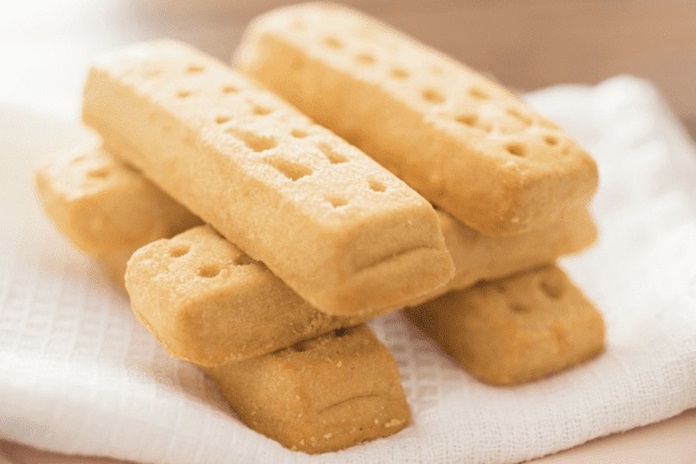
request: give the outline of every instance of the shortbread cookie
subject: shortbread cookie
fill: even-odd
[[[509,237],[492,237],[481,234],[465,226],[444,211],[438,211],[439,218],[446,244],[455,264],[455,276],[447,285],[447,289],[461,289],[466,288],[481,280],[495,280],[530,268],[552,263],[562,256],[575,253],[585,249],[596,241],[597,231],[593,218],[587,208],[582,207],[569,210],[557,221],[540,229]],[[444,292],[439,290],[433,293],[439,295]]]
[[[497,385],[510,385],[535,380],[590,359],[604,350],[604,319],[595,307],[557,266],[546,266],[518,274],[496,282],[483,283],[466,290],[453,292],[415,308],[405,310],[407,317],[428,335],[440,344],[442,348],[471,373],[485,382]]]
[[[481,280],[497,279],[526,269],[553,262],[561,256],[579,252],[596,241],[597,231],[589,210],[582,208],[568,211],[557,223],[541,229],[511,237],[491,237],[483,235],[465,226],[441,210],[437,211],[446,246],[452,257],[455,267],[455,275],[449,283],[428,295],[428,299],[441,294],[450,289],[460,289],[468,287]],[[98,150],[93,154],[109,166],[120,182],[101,182],[98,188],[103,201],[94,200],[90,190],[84,189],[72,193],[73,204],[89,204],[88,213],[96,217],[109,217],[112,224],[118,224],[117,228],[126,229],[128,224],[142,224],[145,217],[151,217],[159,230],[164,230],[167,234],[160,237],[149,233],[134,238],[128,248],[130,252],[121,256],[112,252],[99,256],[102,260],[109,261],[107,267],[111,269],[125,269],[125,264],[133,250],[132,245],[144,245],[157,238],[169,237],[186,224],[182,219],[186,214],[182,207],[169,211],[172,201],[155,186],[144,180],[140,174],[127,167],[120,161],[104,150]],[[52,166],[61,165],[61,169],[51,169],[50,182],[44,182],[42,197],[59,198],[60,192],[76,178],[85,177],[84,183],[89,182],[89,177],[80,162],[55,162],[48,164]],[[98,251],[110,251],[113,244],[111,231],[106,230],[99,234],[90,237],[88,228],[91,221],[85,219],[85,214],[69,215],[73,219],[64,229],[72,235],[91,238],[83,241]],[[49,210],[49,216],[57,222],[65,221],[66,214],[56,216]],[[116,209],[111,208],[112,203],[132,207]],[[212,233],[210,240],[215,243],[220,238]],[[140,209],[146,206],[148,210],[141,213]],[[207,240],[201,236],[198,240]]]
[[[156,239],[172,236],[199,224],[200,220],[138,173],[99,147],[93,147],[50,160],[35,172],[35,183],[39,198],[47,215],[61,232],[77,247],[88,254],[99,257],[126,254],[125,258],[139,247]],[[122,258],[114,258],[114,269],[126,263]]]
[[[337,328],[364,322],[365,318],[332,317],[317,310],[289,288],[260,262],[254,261],[208,226],[199,226],[170,239],[154,242],[137,251],[129,262],[126,281],[132,307],[137,317],[175,357],[203,365],[216,365],[260,355]],[[555,260],[558,250],[567,251],[584,243],[582,239],[562,232],[572,226],[562,225],[554,228],[559,235],[546,234],[551,245],[545,248],[540,245],[544,237],[530,237],[525,241],[518,238],[498,239],[503,242],[498,250],[490,242],[496,239],[487,238],[477,241],[465,227],[458,227],[448,223],[445,215],[441,214],[448,244],[452,244],[453,256],[457,257],[457,276],[453,281],[462,286],[472,284],[479,279],[508,274],[521,270],[529,263],[542,264]],[[498,258],[503,264],[488,263],[487,252]],[[525,243],[530,246],[539,246],[538,254],[524,247]],[[474,261],[467,261],[465,249],[471,250]],[[588,226],[580,220],[576,223],[576,229]],[[446,288],[433,293],[429,298],[441,295]]]
[[[358,324],[363,319],[334,317],[317,310],[293,291],[261,263],[255,261],[222,237],[211,226],[199,226],[170,239],[159,240],[149,244],[134,253],[128,264],[126,275],[126,285],[134,312],[138,320],[146,326],[173,356],[200,365],[213,366],[262,355],[338,328]]]
[[[217,384],[239,418],[251,428],[277,441],[287,448],[312,453],[335,451],[370,440],[391,435],[401,430],[409,423],[410,414],[400,382],[397,365],[393,357],[364,324],[353,328],[342,329],[271,354],[241,362],[204,370]]]
[[[198,270],[214,254],[214,260],[233,261],[243,254],[207,226],[184,233],[182,237],[149,245],[131,264],[132,280],[140,280],[131,289],[134,310],[139,318],[176,357],[205,365],[216,365],[263,354],[336,328],[360,322],[360,318],[333,318],[322,314],[290,290],[262,264],[245,259],[247,270],[256,269],[254,280],[224,280],[200,281]],[[127,262],[136,243],[147,244],[154,238],[149,232],[137,237],[123,249],[112,248],[113,243],[102,240],[113,235],[111,229],[91,237],[85,214],[95,217],[109,217],[109,223],[126,230],[128,224],[139,224],[145,216],[162,225],[157,229],[169,234],[181,223],[182,212],[176,209],[163,216],[172,201],[156,187],[104,150],[90,152],[90,156],[100,159],[118,182],[100,181],[97,197],[90,188],[72,189],[72,204],[86,204],[88,213],[71,215],[53,213],[55,208],[48,208],[49,217],[58,223],[71,218],[63,228],[71,236],[90,237],[87,243],[115,280],[122,284]],[[559,256],[576,251],[588,245],[594,237],[593,223],[585,211],[547,229],[509,238],[492,238],[481,235],[460,224],[442,211],[437,211],[448,248],[454,258],[456,271],[451,283],[428,298],[438,296],[448,288],[462,288],[479,280],[501,277],[535,265],[551,262]],[[41,171],[43,199],[60,199],[60,192],[82,176],[87,184],[94,185],[83,162],[55,161]],[[245,285],[251,285],[260,294],[278,296],[263,304],[247,304],[241,294]],[[194,245],[186,259],[172,259],[170,248],[189,238]],[[189,295],[177,293],[179,279],[204,284],[194,298]],[[226,327],[233,325],[249,332],[247,337],[227,337]],[[222,318],[216,311],[221,300],[231,304]],[[206,332],[193,332],[190,326],[212,329]],[[139,209],[148,204],[149,213],[142,215]],[[188,324],[187,318],[198,318],[196,323]],[[187,313],[188,317],[177,317],[178,312]],[[166,271],[167,278],[154,275]],[[124,208],[111,208],[116,203]],[[63,203],[59,211],[66,211]]]
[[[491,236],[512,235],[543,227],[557,221],[565,210],[588,204],[596,189],[598,178],[595,162],[556,125],[543,118],[505,89],[455,61],[374,20],[347,8],[324,3],[313,3],[277,9],[260,17],[252,23],[235,57],[236,66],[288,100],[309,116],[362,149],[432,202],[477,231]]]
[[[374,315],[402,306],[405,302],[445,284],[454,274],[434,209],[427,201],[359,150],[313,122],[290,105],[247,80],[219,62],[187,46],[166,40],[131,46],[104,57],[91,70],[87,80],[83,110],[84,120],[100,132],[109,151],[139,168],[150,179],[254,258],[263,262],[301,296],[321,310],[336,316]]]

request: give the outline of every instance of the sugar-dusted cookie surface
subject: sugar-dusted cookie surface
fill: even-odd
[[[454,270],[433,207],[418,194],[355,147],[308,119],[293,107],[212,58],[180,43],[161,41],[130,46],[103,57],[91,69],[86,83],[83,111],[84,120],[99,131],[109,151],[137,167],[154,182],[254,258],[261,261],[305,299],[323,311],[337,315],[374,315],[402,306],[406,301],[447,283]]]
[[[556,125],[541,116],[505,89],[455,61],[376,21],[345,7],[324,3],[311,3],[282,8],[260,16],[250,26],[234,60],[237,68],[260,81],[316,120],[356,145],[409,184],[429,200],[472,228],[487,235],[514,235],[556,222],[565,210],[587,204],[596,190],[598,178],[595,162]]]
[[[513,385],[541,378],[594,357],[603,350],[605,329],[602,316],[596,308],[557,266],[552,265],[520,273],[498,281],[479,284],[469,289],[452,292],[418,307],[406,310],[407,317],[472,374],[485,382],[497,385]]]
[[[329,334],[297,344],[289,348],[245,361],[204,370],[217,384],[239,418],[251,428],[277,441],[288,448],[314,454],[338,450],[370,440],[391,435],[403,429],[410,422],[410,413],[401,385],[396,361],[364,324],[356,327],[338,330]]]
[[[329,316],[313,307],[292,290],[261,263],[254,260],[218,234],[212,227],[206,225],[193,228],[172,238],[155,241],[136,251],[128,263],[126,274],[126,286],[134,313],[139,321],[144,324],[173,356],[200,365],[214,366],[262,355],[338,328],[357,324],[363,320]]]

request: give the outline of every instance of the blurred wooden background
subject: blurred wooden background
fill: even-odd
[[[632,74],[654,81],[696,137],[696,0],[342,0],[347,4],[367,12],[480,70],[491,73],[507,85],[524,91],[559,83],[594,83],[618,74]],[[77,115],[83,77],[89,63],[97,53],[128,42],[165,37],[187,41],[223,59],[228,60],[250,18],[268,9],[292,2],[283,0],[23,0],[19,1],[0,1],[0,58],[5,72],[0,73],[0,100],[54,112],[69,117]]]
[[[459,1],[435,0],[343,0],[348,4],[367,12],[454,56],[472,67],[491,73],[506,85],[527,90],[559,83],[594,83],[617,74],[633,74],[655,82],[690,129],[692,136],[696,135],[696,0],[468,0]],[[276,0],[200,0],[152,0],[130,2],[145,27],[160,28],[162,32],[194,43],[226,59],[232,45],[237,43],[244,27],[253,16],[267,9],[292,2]],[[190,18],[202,16],[213,25],[223,27],[225,40],[219,43],[219,31],[193,37],[186,32]]]

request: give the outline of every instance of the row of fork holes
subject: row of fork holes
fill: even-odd
[[[284,158],[280,156],[270,156],[264,159],[264,162],[276,170],[289,180],[293,181],[297,181],[302,178],[313,174],[313,170],[309,167],[295,161]],[[243,142],[246,146],[256,152],[260,152],[268,150],[278,145],[274,138],[267,136],[262,136],[249,132],[239,130],[231,127],[227,132]],[[348,161],[346,157],[326,144],[320,144],[319,148],[322,153],[330,164],[334,165],[344,163]],[[344,197],[338,196],[328,196],[327,201],[335,208],[347,205],[347,201]],[[386,186],[377,180],[371,179],[368,183],[370,189],[376,192],[385,192]],[[305,138],[309,133],[299,129],[293,129],[290,134],[296,138]]]
[[[427,102],[435,104],[443,103],[446,99],[441,93],[434,89],[430,88],[426,88],[421,93],[422,98]],[[374,55],[366,52],[362,52],[355,55],[356,62],[367,65],[375,64],[377,61]],[[409,71],[400,67],[390,68],[389,73],[391,77],[401,80],[407,79],[412,75]],[[323,43],[328,47],[337,50],[343,49],[344,45],[342,41],[332,36],[324,37]],[[491,97],[485,91],[477,87],[472,87],[469,91],[469,95],[475,99],[484,100]],[[432,65],[429,69],[433,74],[440,75],[443,73],[442,68],[436,65]]]
[[[267,107],[260,105],[254,105],[252,108],[253,115],[262,116],[270,114],[273,110]],[[176,95],[178,98],[183,99],[190,97],[192,94],[192,92],[188,90],[179,90]],[[222,92],[226,94],[233,93],[237,92],[239,90],[235,87],[230,85],[226,85],[222,87]],[[230,120],[229,116],[222,115],[216,116],[215,123],[222,124]]]
[[[505,149],[507,153],[513,156],[520,157],[524,157],[528,155],[528,150],[527,146],[522,143],[515,142],[505,145]],[[557,137],[553,135],[547,135],[542,138],[546,144],[552,147],[556,146],[559,142]]]
[[[277,146],[277,142],[273,137],[265,136],[261,136],[248,132],[230,128],[227,132],[244,143],[249,148],[256,152],[260,152],[271,149]],[[348,161],[345,157],[327,147],[321,149],[331,164],[338,164]],[[258,116],[262,116],[270,114],[273,110],[261,105],[255,104],[252,109],[253,113]],[[297,139],[308,137],[309,133],[301,129],[293,129],[290,134]],[[228,122],[232,119],[226,115],[219,115],[215,117],[215,123],[221,125]],[[224,85],[221,91],[225,94],[229,94],[238,92],[237,87],[230,85]],[[193,64],[187,68],[187,72],[192,73],[201,73],[204,69],[202,66]],[[181,90],[176,93],[179,98],[188,98],[192,93],[186,90]],[[299,175],[293,172],[289,177],[297,177],[292,180],[294,180],[308,174]]]
[[[454,120],[469,127],[475,127],[487,131],[491,130],[490,125],[482,124],[477,115],[458,115]],[[430,88],[426,88],[421,91],[421,96],[424,101],[433,104],[440,104],[444,103],[446,99],[444,95],[436,89]],[[526,126],[530,126],[533,122],[530,117],[513,108],[507,110],[508,115],[520,121]],[[478,87],[471,87],[468,91],[468,95],[472,98],[478,100],[485,100],[490,99],[490,95],[485,91]],[[526,147],[520,144],[511,144],[506,147],[509,154],[520,157],[527,156]],[[323,43],[330,48],[338,50],[342,49],[344,46],[340,40],[332,36],[324,37]],[[402,68],[391,68],[390,75],[394,78],[402,80],[410,77],[410,72]],[[368,53],[360,53],[355,56],[357,61],[364,64],[372,64],[376,62],[375,57]],[[550,146],[554,146],[558,144],[558,138],[552,135],[545,135],[544,142]],[[435,65],[430,67],[431,73],[440,75],[443,72],[441,68]]]
[[[477,115],[473,114],[466,114],[464,115],[460,115],[455,118],[455,121],[466,126],[483,130],[487,132],[491,132],[491,126],[481,121]],[[523,157],[528,156],[527,147],[522,143],[516,142],[514,143],[510,143],[505,146],[506,151],[512,156]],[[550,147],[554,147],[559,144],[559,140],[557,136],[552,134],[547,134],[543,136],[543,142]],[[511,110],[509,109],[507,113],[512,115],[517,114],[515,110]],[[526,121],[530,124],[531,124],[531,121]]]
[[[196,272],[199,277],[206,278],[213,278],[220,274],[220,273],[225,266],[214,263],[207,263],[209,264],[204,264],[199,267]],[[178,243],[174,245],[170,248],[169,253],[172,258],[180,258],[188,254],[190,250],[190,245]],[[246,266],[254,263],[254,260],[245,254],[241,253],[234,257],[231,263],[236,266]]]
[[[227,133],[243,143],[251,150],[258,153],[266,151],[276,147],[277,143],[276,139],[272,136],[262,135],[232,127],[226,130]],[[328,144],[320,144],[319,149],[331,164],[340,164],[349,161],[346,157],[333,149]],[[295,138],[301,139],[310,135],[302,129],[294,129],[289,133]],[[221,124],[228,122],[230,118],[225,116],[218,116],[215,121]],[[300,177],[304,177],[312,172],[309,168],[303,167],[302,171],[309,171],[304,174],[292,180],[296,180]]]
[[[476,127],[490,132],[490,126],[481,123],[476,115],[460,115],[454,118],[459,123],[471,127]],[[439,104],[445,102],[445,97],[438,91],[431,88],[422,90],[422,98],[426,101],[433,104]],[[508,108],[506,111],[509,116],[516,119],[528,127],[533,123],[530,117],[513,108]],[[257,140],[247,144],[256,151],[261,151],[274,147],[276,142],[264,139],[261,143]],[[505,147],[510,155],[521,157],[526,156],[526,148],[520,144],[511,144]],[[480,100],[484,100],[491,97],[479,87],[473,87],[468,90],[471,97]],[[323,42],[331,48],[338,49],[343,48],[343,43],[335,37],[326,37]],[[357,61],[366,64],[372,64],[376,62],[375,57],[368,53],[361,53],[356,56]],[[389,73],[397,79],[404,79],[410,76],[409,71],[399,68],[393,68]],[[190,74],[201,74],[204,70],[204,66],[197,64],[190,64],[185,71]],[[255,105],[252,110],[255,115],[267,115],[273,111],[263,106]],[[543,142],[552,147],[558,145],[558,138],[553,135],[546,135]],[[228,84],[222,87],[222,94],[229,94],[239,92],[235,86]],[[192,93],[187,90],[181,90],[176,94],[180,98],[188,98]],[[229,121],[229,116],[218,116],[215,121],[219,124]],[[300,138],[307,134],[300,131],[293,131],[293,136]],[[442,69],[433,65],[430,70],[437,74],[441,74]]]
[[[345,197],[336,195],[326,197],[326,199],[334,208],[338,208],[347,205],[348,201]],[[370,190],[377,193],[381,193],[386,191],[386,186],[382,182],[372,179],[368,180],[368,186]]]
[[[304,177],[312,174],[312,170],[304,165],[295,162],[281,157],[269,157],[264,161],[277,170],[288,179],[294,182]],[[341,207],[346,205],[348,201],[345,197],[338,195],[331,195],[326,197],[326,200],[335,208]],[[381,182],[371,178],[368,182],[368,187],[374,192],[380,193],[386,191],[386,186]]]
[[[560,300],[563,296],[565,292],[565,288],[562,282],[552,278],[553,279],[542,279],[539,283],[539,288],[544,295],[551,300]],[[510,302],[510,308],[512,311],[522,313],[528,312],[532,309],[517,300],[516,302]],[[505,287],[500,285],[497,289],[501,292],[505,292]]]
[[[231,134],[238,136],[248,147],[257,152],[274,148],[277,144],[273,138],[256,136],[248,133],[240,134]],[[481,122],[479,117],[474,114],[463,114],[455,117],[455,121],[466,126],[478,128],[487,131],[491,130],[490,125]],[[445,102],[445,97],[435,89],[427,88],[422,91],[422,96],[425,101],[435,104],[439,104]],[[527,147],[517,142],[505,146],[506,151],[512,156],[521,157],[527,156]],[[508,108],[506,111],[509,116],[518,120],[526,126],[530,126],[533,122],[531,118],[514,108]],[[471,97],[482,100],[489,99],[489,94],[477,87],[473,87],[468,91]],[[324,43],[332,48],[339,49],[343,47],[342,42],[334,37],[326,37]],[[252,109],[253,113],[260,116],[270,114],[273,110],[260,105],[255,105]],[[361,53],[355,57],[362,63],[375,63],[375,58],[371,54]],[[546,134],[543,139],[546,144],[552,147],[557,145],[559,141],[555,135]],[[192,64],[187,67],[187,72],[191,74],[197,74],[204,72],[204,66]],[[396,68],[390,72],[394,77],[401,78],[409,77],[408,71]],[[238,90],[234,85],[223,85],[222,90],[224,94],[236,93]],[[223,124],[231,120],[228,116],[220,115],[214,120],[219,124]],[[297,129],[290,133],[297,138],[304,138],[308,133]],[[176,94],[180,98],[188,98],[192,92],[185,90],[181,90]],[[332,164],[336,164],[343,161],[336,161],[332,155],[326,154]],[[432,67],[432,70],[442,72],[440,68]]]
[[[244,143],[247,147],[256,152],[261,152],[277,147],[277,141],[271,136],[262,136],[249,132],[230,127],[227,132]],[[299,163],[279,157],[270,157],[264,160],[291,181],[296,181],[314,172],[310,168]],[[331,164],[340,164],[348,161],[345,156],[337,152],[327,145],[320,145],[320,150]],[[347,201],[344,197],[336,196],[331,196],[326,199],[332,206],[337,207],[346,205]],[[371,190],[378,192],[386,191],[386,186],[377,180],[370,180],[368,184]],[[260,116],[270,114],[272,110],[256,104],[252,110],[254,114]],[[304,138],[309,135],[306,131],[299,129],[293,129],[290,134],[296,138]],[[224,115],[219,115],[215,117],[216,124],[224,124],[230,121],[231,117]],[[202,66],[190,65],[186,71],[190,73],[199,73],[204,71]],[[222,88],[223,93],[228,94],[238,92],[237,88],[231,85],[227,85]],[[192,95],[190,91],[181,90],[176,94],[180,98],[187,98]],[[364,62],[368,62],[372,59],[371,55],[363,54],[360,59]]]

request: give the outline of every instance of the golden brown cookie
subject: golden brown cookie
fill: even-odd
[[[332,317],[317,310],[289,288],[260,262],[254,261],[208,226],[199,226],[172,238],[156,241],[138,250],[129,262],[126,281],[132,307],[137,317],[175,357],[203,365],[216,365],[260,355],[337,328],[364,322],[366,318]],[[469,286],[481,278],[490,278],[498,273],[511,274],[530,262],[537,264],[552,261],[558,255],[552,253],[576,243],[582,243],[581,239],[567,239],[561,232],[556,236],[548,234],[549,252],[538,251],[538,256],[523,245],[536,246],[544,237],[494,239],[486,237],[484,243],[499,241],[507,242],[499,248],[481,245],[467,233],[468,228],[445,226],[446,238],[458,260],[456,264],[462,267],[461,278],[455,278],[456,283]],[[573,222],[553,228],[557,232],[584,224]],[[494,261],[487,266],[487,251],[503,264]],[[468,247],[473,260],[466,260]],[[430,298],[442,294],[444,288]]]
[[[88,254],[97,255],[126,248],[135,249],[154,240],[181,232],[202,222],[186,209],[147,180],[139,173],[114,157],[99,146],[88,150],[82,150],[49,160],[35,172],[35,181],[37,192],[46,213],[52,220],[58,229],[80,249]]]
[[[131,296],[135,313],[175,357],[206,365],[217,365],[267,353],[336,328],[361,322],[365,319],[331,317],[323,314],[300,298],[262,264],[245,258],[245,279],[201,279],[198,268],[209,262],[229,264],[244,254],[208,227],[200,227],[187,232],[175,239],[157,242],[145,247],[131,263]],[[170,208],[172,201],[156,187],[104,150],[77,153],[69,160],[55,160],[39,171],[42,197],[62,206],[47,208],[49,215],[70,236],[82,237],[87,249],[102,262],[116,280],[122,283],[127,261],[137,243],[143,245],[158,237],[145,224],[159,224],[154,229],[170,235],[188,214],[183,207]],[[448,248],[455,261],[456,273],[448,288],[466,288],[481,279],[497,278],[536,265],[554,261],[558,256],[579,250],[592,242],[595,230],[587,212],[581,212],[545,229],[509,238],[494,238],[483,236],[460,224],[442,211],[437,211]],[[108,217],[113,227],[128,231],[132,240],[122,249],[114,246],[113,231],[107,228],[96,234],[89,233],[90,217]],[[185,242],[193,244],[185,258],[173,259],[170,249]],[[93,179],[88,172],[108,166],[109,176]],[[179,292],[179,280],[187,280],[189,295]],[[71,191],[70,203],[55,200],[65,197],[63,191]],[[67,215],[68,204],[85,206]],[[95,164],[86,170],[84,156],[94,159]],[[228,327],[235,327],[235,337],[228,337]],[[223,300],[227,306],[224,313],[217,311]],[[431,298],[439,295],[447,289],[439,289]],[[257,291],[258,299],[248,295]]]
[[[134,170],[104,150],[95,148],[92,152],[78,151],[68,158],[52,160],[37,172],[37,188],[48,215],[64,233],[82,249],[98,257],[122,280],[126,262],[134,250],[158,238],[169,237],[200,221]],[[539,230],[511,237],[489,237],[476,232],[457,221],[444,211],[438,210],[437,214],[446,244],[455,264],[455,275],[446,287],[437,289],[431,296],[439,295],[448,289],[466,288],[481,280],[497,279],[522,270],[553,262],[559,257],[583,250],[595,241],[597,232],[590,214],[585,208],[569,211],[557,222]],[[100,170],[106,166],[110,172],[109,176],[94,178],[92,168]],[[90,230],[95,223],[103,225],[102,229]],[[86,169],[85,160],[96,163]],[[123,244],[123,235],[127,235],[131,238]]]
[[[551,265],[520,273],[498,281],[479,284],[469,289],[452,292],[418,307],[405,310],[407,317],[425,333],[431,337],[460,364],[482,381],[497,385],[513,385],[541,378],[594,357],[603,350],[605,329],[602,316],[596,308],[557,266]]]
[[[499,85],[444,55],[354,10],[326,3],[310,3],[282,8],[260,16],[250,26],[234,60],[237,68],[260,81],[314,119],[362,149],[432,202],[475,230],[490,236],[514,235],[553,224],[569,209],[586,206],[596,190],[598,179],[596,163],[563,131]]]
[[[288,448],[314,454],[338,450],[370,440],[391,435],[401,430],[409,423],[410,414],[400,382],[397,364],[389,352],[364,324],[352,328],[342,329],[271,354],[236,363],[204,370],[217,384],[239,418],[251,428],[277,441]]]
[[[355,147],[308,119],[293,107],[212,58],[184,45],[167,40],[130,46],[103,57],[91,69],[86,83],[83,111],[85,121],[99,131],[108,150],[140,169],[146,176],[254,258],[261,261],[305,299],[326,313],[344,316],[378,315],[443,285],[452,277],[453,268],[434,210],[427,201]]]
[[[146,326],[173,356],[199,365],[214,366],[262,355],[338,328],[361,323],[363,319],[334,317],[317,310],[293,291],[261,263],[255,261],[222,237],[211,226],[198,226],[172,238],[155,241],[136,251],[128,263],[126,274],[126,285],[134,312],[138,320]]]
[[[141,246],[159,238],[170,237],[202,222],[186,209],[147,180],[140,174],[112,156],[99,146],[88,149],[80,147],[74,152],[49,160],[35,172],[35,182],[37,193],[45,212],[55,225],[77,248],[100,259],[117,281],[122,282],[125,263],[132,252]]]
[[[591,214],[585,207],[569,210],[557,221],[540,229],[509,237],[492,237],[481,234],[464,225],[445,212],[438,211],[440,222],[447,247],[451,254],[455,265],[455,276],[447,285],[447,289],[461,289],[466,288],[481,280],[492,280],[501,278],[523,270],[555,262],[559,257],[584,250],[595,242],[597,237],[597,229]],[[438,290],[437,294],[444,293]]]

